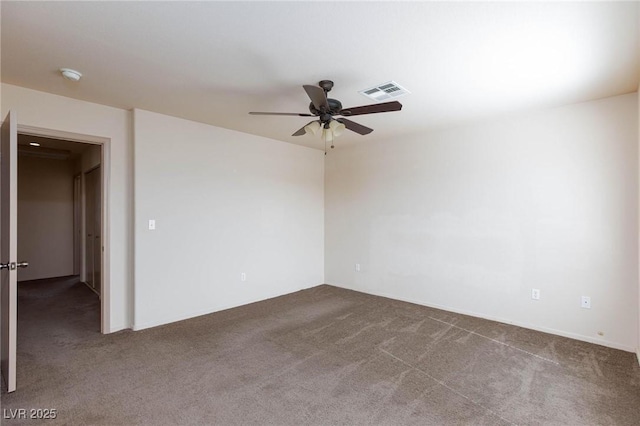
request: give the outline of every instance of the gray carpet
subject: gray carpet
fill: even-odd
[[[370,424],[401,425],[487,424],[640,425],[640,369],[633,354],[507,325],[323,285],[289,295],[145,331],[99,335],[98,297],[74,279],[20,283],[19,292],[18,392],[2,396],[2,410],[22,408],[56,408],[57,420],[21,421],[3,419],[2,424],[115,424],[134,425],[208,424],[347,425]]]

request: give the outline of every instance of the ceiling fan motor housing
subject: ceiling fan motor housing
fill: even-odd
[[[339,114],[342,109],[342,105],[341,102],[335,99],[327,98],[327,102],[329,106],[329,111],[321,111],[315,108],[312,101],[309,105],[309,109],[311,113],[317,116],[321,117],[326,114],[335,115]]]

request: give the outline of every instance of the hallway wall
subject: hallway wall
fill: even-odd
[[[21,155],[18,158],[18,233],[19,237],[18,252],[18,261],[29,261],[29,267],[18,270],[18,281],[73,275],[73,184],[74,166],[72,161],[32,157]]]

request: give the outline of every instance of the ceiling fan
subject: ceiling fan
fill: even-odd
[[[351,116],[386,112],[399,111],[403,105],[397,101],[347,108],[343,108],[341,102],[335,99],[328,98],[327,93],[335,86],[332,80],[321,80],[317,86],[311,85],[302,85],[311,100],[309,107],[310,113],[255,112],[249,112],[249,114],[258,115],[298,116],[307,117],[317,117],[317,119],[310,122],[291,135],[299,136],[309,133],[315,134],[322,127],[322,136],[325,142],[332,142],[334,138],[340,135],[345,128],[361,135],[372,133],[372,129],[345,118]],[[334,116],[343,116],[335,119]]]

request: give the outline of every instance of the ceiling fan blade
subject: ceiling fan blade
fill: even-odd
[[[340,118],[336,120],[345,125],[346,128],[357,133],[361,135],[365,135],[370,133],[374,130],[372,129],[352,121],[345,118]]]
[[[402,109],[402,104],[397,101],[389,102],[369,105],[349,108],[343,108],[339,114],[345,116],[350,116],[367,114],[387,112],[398,111]]]
[[[320,111],[325,110],[329,110],[329,107],[325,91],[321,87],[310,85],[303,85],[304,89],[311,100],[315,108]]]
[[[249,112],[250,115],[266,115],[287,116],[296,116],[311,117],[315,116],[313,114],[305,113],[291,113],[271,112]]]

